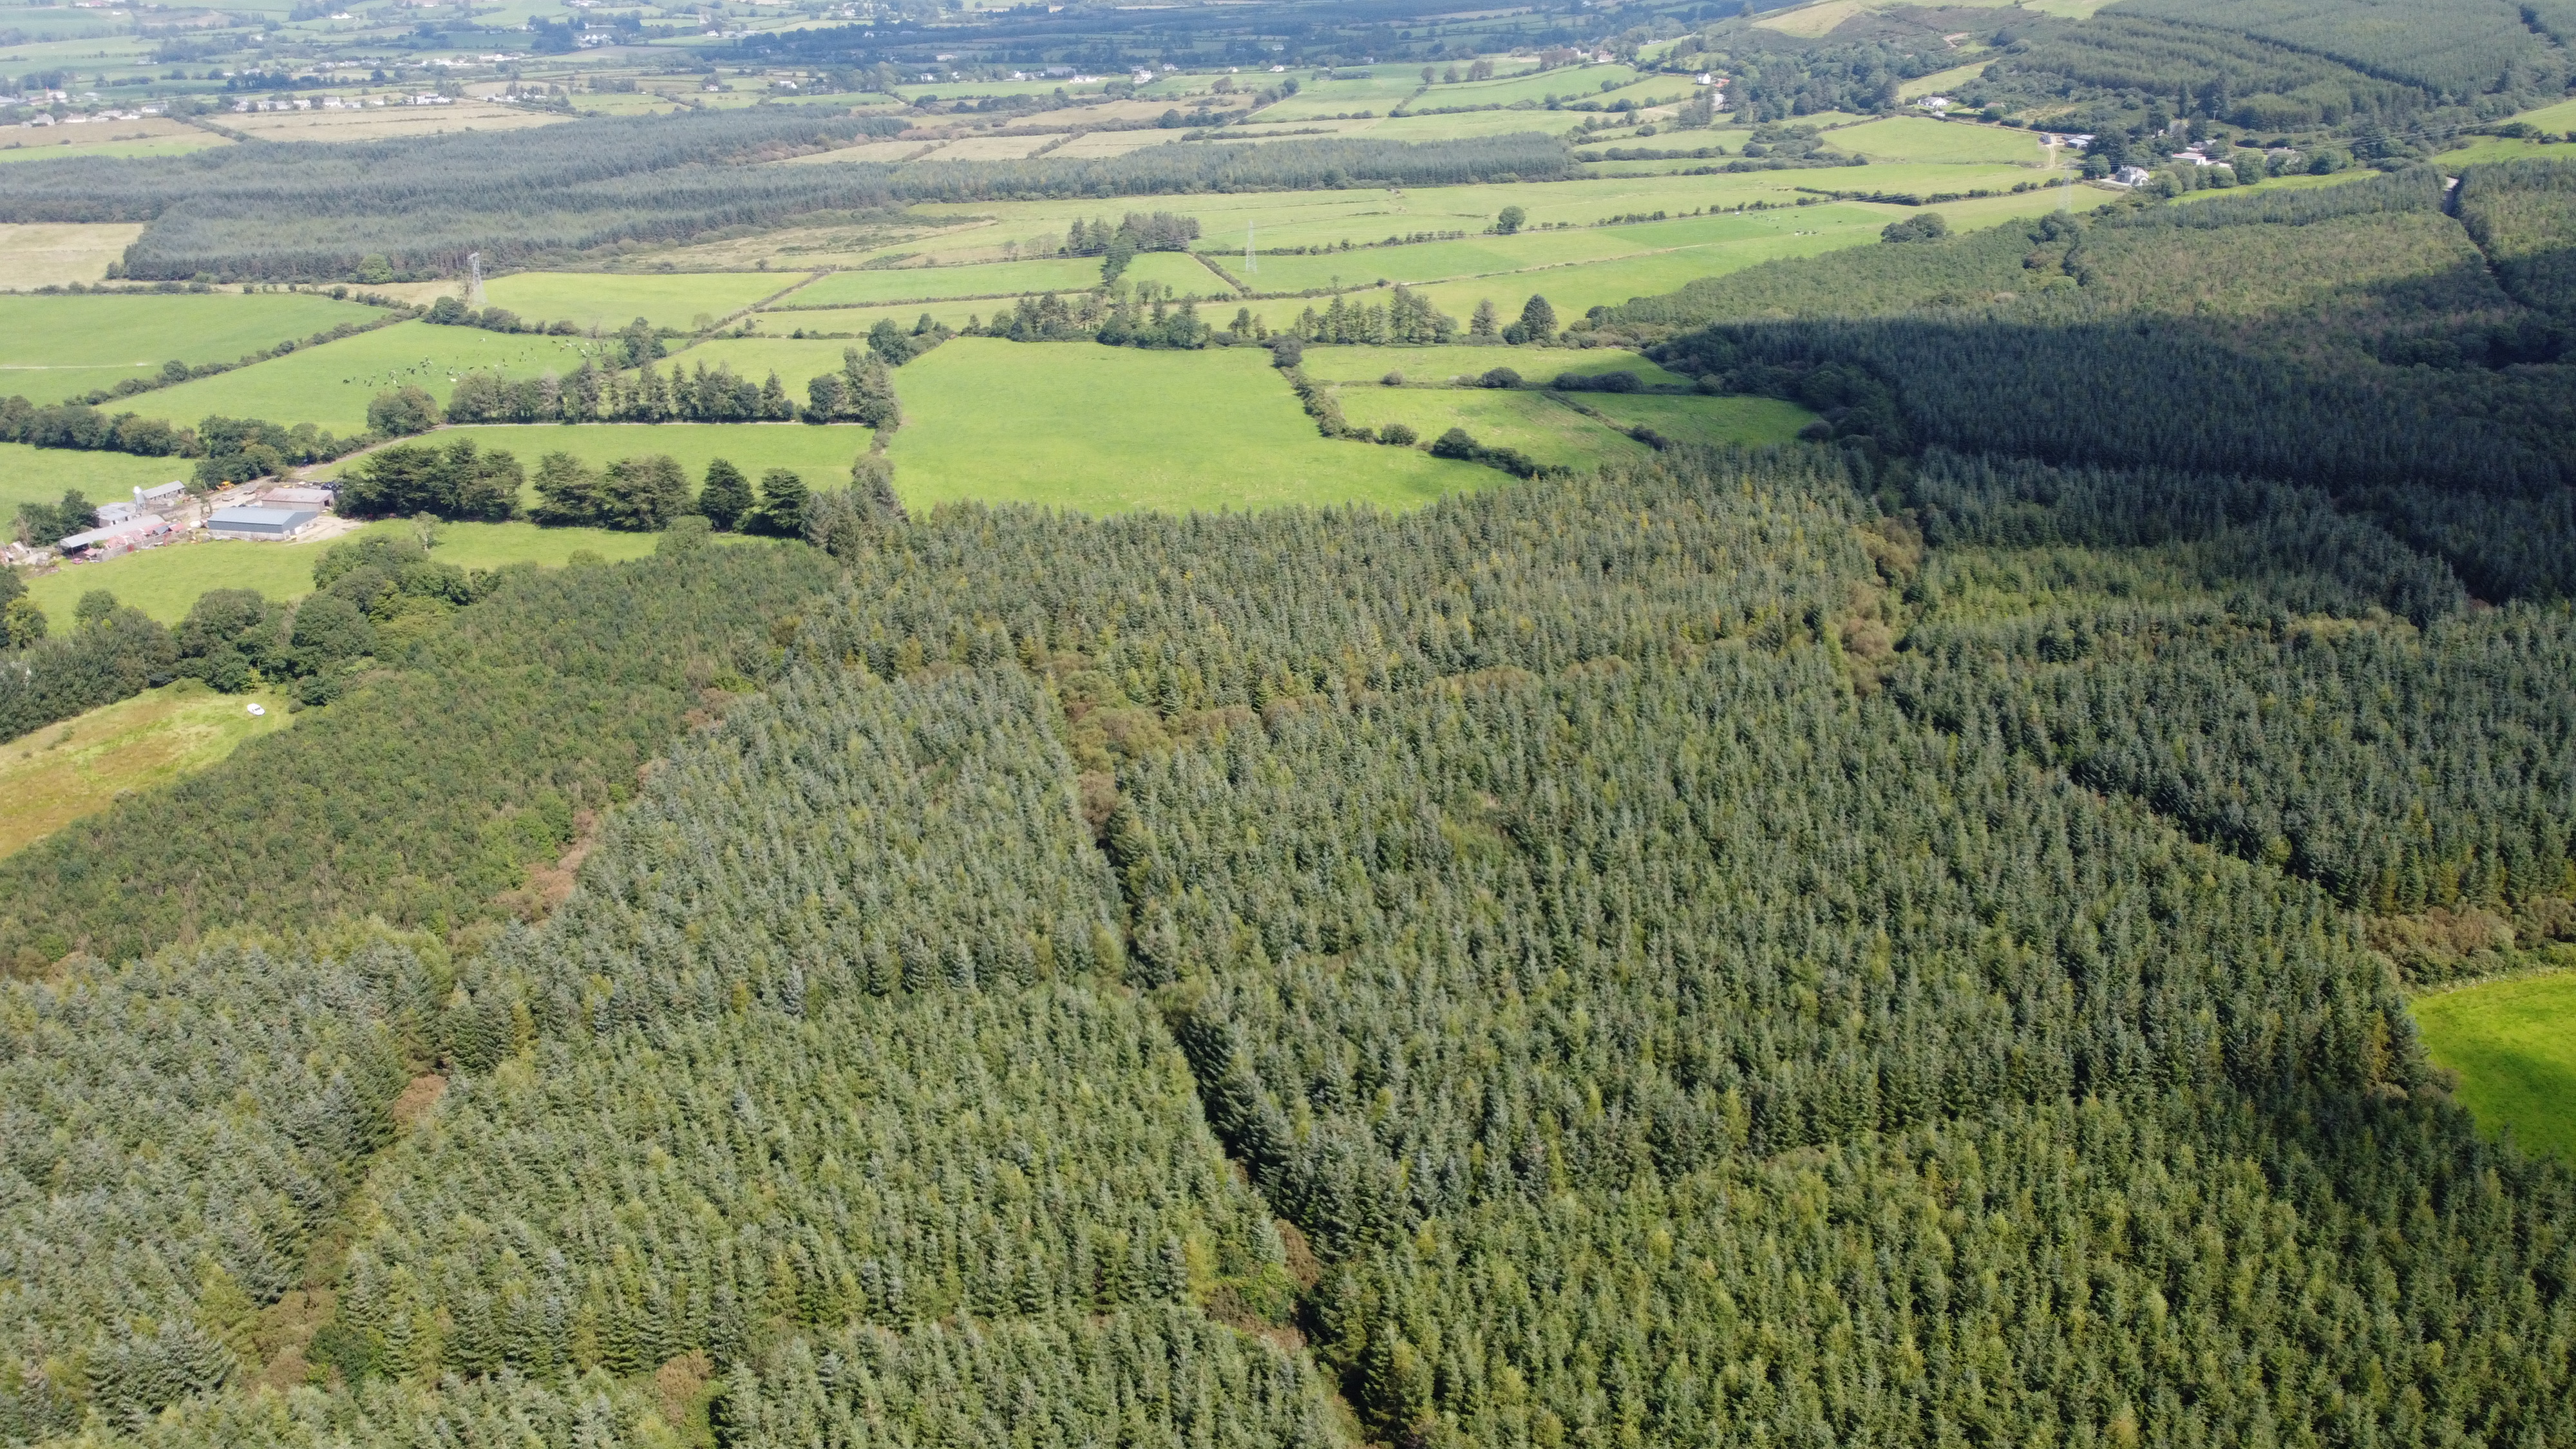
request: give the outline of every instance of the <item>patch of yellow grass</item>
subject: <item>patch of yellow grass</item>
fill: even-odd
[[[42,728],[0,746],[0,799],[9,803],[0,813],[0,856],[10,855],[73,821],[107,807],[118,795],[171,782],[218,762],[249,739],[286,728],[291,720],[283,697],[270,691],[225,696],[189,679]],[[251,716],[247,707],[255,701],[266,709],[265,716]]]
[[[109,263],[118,260],[144,229],[142,224],[0,224],[0,288],[23,289],[76,282],[92,283],[104,280]]]

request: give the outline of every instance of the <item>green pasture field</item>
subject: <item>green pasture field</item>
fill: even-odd
[[[2561,971],[2543,975],[2509,978],[2418,997],[2411,1005],[2433,1060],[2460,1075],[2456,1095],[2491,1133],[2509,1127],[2525,1151],[2556,1154],[2576,1164],[2576,972]]]
[[[1559,134],[1569,125],[1562,113],[1508,109],[1447,114],[1407,114],[1354,123],[1354,129],[1346,133],[1409,141],[1447,140],[1533,132],[1544,134]]]
[[[2562,159],[2576,155],[2576,144],[2564,142],[2547,142],[2501,137],[2482,137],[2461,148],[2442,152],[2436,160],[2447,168],[2531,158],[2549,157]],[[2359,171],[2335,174],[2341,176],[2368,177],[2376,172]]]
[[[728,365],[739,375],[759,381],[774,371],[792,398],[802,401],[806,396],[806,381],[819,374],[841,370],[844,351],[856,346],[864,353],[865,344],[855,339],[795,339],[780,335],[760,334],[748,337],[726,336],[709,339],[672,355],[671,363],[691,369],[703,362],[709,369]],[[909,309],[897,312],[894,319],[908,328],[917,313]],[[774,325],[791,324],[797,313],[778,313]],[[808,315],[836,317],[843,314],[835,312]]]
[[[1900,116],[1834,129],[1825,138],[1839,151],[1867,156],[1872,160],[1961,164],[2000,163],[2039,167],[2048,157],[2034,133],[2009,128]]]
[[[1941,94],[1962,86],[1982,75],[1991,61],[1980,60],[1900,83],[1898,94],[1901,100],[1910,101],[1927,96]]]
[[[1028,81],[980,80],[898,85],[892,92],[908,104],[928,95],[943,99],[1009,96],[1046,96],[1062,90],[1069,95],[1095,94],[1105,88],[1105,82],[1076,86],[1067,78],[1050,78]],[[1119,72],[1102,72],[1106,76]]]
[[[925,314],[952,328],[1008,307],[1008,302],[978,300],[899,304],[875,308],[843,308],[754,312],[740,320],[753,328],[756,335],[783,338],[796,331],[845,335],[850,343],[863,336],[880,320],[891,320],[908,330]]]
[[[149,487],[190,476],[194,465],[185,459],[140,457],[114,452],[35,448],[22,444],[0,442],[0,530],[6,530],[22,502],[56,502],[66,490],[78,490],[93,503],[131,499],[131,490],[138,486]]]
[[[907,421],[890,446],[897,493],[914,509],[964,499],[1035,503],[1101,514],[1146,509],[1238,509],[1351,501],[1404,508],[1501,481],[1505,474],[1411,450],[1324,439],[1260,348],[1159,352],[1076,343],[1018,344],[988,339],[957,339],[896,372]]]
[[[1177,296],[1230,300],[1239,295],[1220,276],[1187,253],[1156,252],[1137,255],[1121,278],[1130,285],[1150,282],[1171,288]]]
[[[54,629],[70,628],[78,598],[98,588],[166,623],[177,623],[207,589],[248,588],[283,602],[312,592],[312,566],[332,544],[365,534],[398,532],[410,526],[402,520],[385,520],[330,540],[288,544],[203,539],[135,552],[116,559],[71,566],[28,580],[29,594],[46,611]],[[559,567],[577,550],[588,550],[612,561],[638,557],[653,551],[657,535],[581,528],[543,528],[531,523],[442,523],[436,559],[466,568],[492,568],[521,561]]]
[[[1647,248],[1606,230],[1588,228],[1362,248],[1305,255],[1267,255],[1256,258],[1258,272],[1248,272],[1241,255],[1210,254],[1257,291],[1272,292],[1374,284],[1377,280],[1411,283],[1525,270],[1530,268],[1635,255]]]
[[[2221,198],[2247,191],[2280,191],[2318,189],[2374,178],[2380,174],[2375,170],[2355,168],[2324,175],[2294,174],[2230,188],[2207,188],[2176,197],[2168,205],[2185,205]],[[2453,159],[2446,154],[2444,161]]]
[[[1301,366],[1308,375],[1323,381],[1342,383],[1378,383],[1388,372],[1401,372],[1410,384],[1441,383],[1460,376],[1475,377],[1495,367],[1509,367],[1533,385],[1544,384],[1565,373],[1590,376],[1619,371],[1634,372],[1642,383],[1654,386],[1687,385],[1690,380],[1668,371],[1637,354],[1623,349],[1490,346],[1314,346],[1306,348]]]
[[[776,310],[886,304],[923,300],[1021,295],[1049,291],[1081,293],[1099,284],[1101,263],[1096,258],[1053,258],[1040,260],[952,266],[842,271],[828,274],[783,300]]]
[[[594,467],[632,456],[667,455],[680,464],[694,484],[703,480],[708,463],[719,457],[731,461],[755,482],[769,468],[791,468],[813,487],[845,487],[853,461],[871,445],[872,429],[847,424],[759,423],[715,424],[682,423],[632,424],[587,424],[476,425],[442,428],[418,440],[443,445],[459,438],[471,439],[479,448],[509,452],[530,472],[545,454],[567,453]],[[354,457],[312,472],[315,477],[336,477],[357,463]],[[535,502],[532,488],[524,495],[527,502]]]
[[[16,393],[42,404],[112,386],[129,377],[156,374],[166,360],[198,364],[235,360],[246,353],[325,331],[344,322],[365,322],[386,315],[378,309],[308,293],[211,293],[167,295],[0,296],[0,393]]]
[[[2547,131],[2565,132],[2576,129],[2576,98],[2559,102],[2519,114],[2510,118]]]
[[[1583,469],[1612,458],[1643,456],[1645,446],[1577,412],[1542,392],[1452,388],[1381,388],[1350,386],[1336,389],[1347,422],[1373,430],[1398,421],[1411,426],[1425,444],[1452,427],[1462,428],[1484,446],[1514,448],[1542,464]]]
[[[1205,229],[1196,249],[1221,257],[1241,255],[1247,223],[1255,227],[1260,246],[1355,244],[1418,231],[1462,230],[1480,234],[1508,204],[1524,206],[1532,224],[1558,222],[1589,225],[1619,214],[1731,209],[1759,200],[1779,205],[1797,201],[1799,185],[1861,190],[1960,191],[2030,179],[2030,171],[2016,167],[1876,166],[1688,176],[1590,178],[1565,182],[1417,188],[1215,193],[1105,203],[1097,199],[927,204],[911,209],[922,222],[979,222],[975,229],[941,238],[942,246],[997,244],[1004,239],[1063,234],[1071,222],[1128,209],[1169,209],[1198,217]],[[905,273],[839,273],[814,285],[821,287],[851,276],[888,277]],[[853,305],[883,300],[855,297]]]
[[[116,157],[123,158],[178,155],[233,143],[211,133],[199,132],[191,134],[80,144],[67,140],[26,141],[17,139],[0,146],[0,162],[55,159]]]
[[[263,418],[283,424],[309,422],[344,436],[365,430],[367,405],[379,391],[408,384],[422,387],[444,405],[456,377],[469,370],[498,370],[517,377],[569,373],[581,364],[584,348],[598,350],[603,344],[573,338],[501,333],[411,320],[245,368],[137,396],[128,402],[134,411],[192,426],[207,415]]]
[[[1793,403],[1768,397],[1583,393],[1578,400],[1623,426],[1645,425],[1667,438],[1690,443],[1771,446],[1793,442],[1801,429],[1815,420],[1814,414]]]
[[[640,316],[657,327],[692,327],[700,315],[715,322],[795,286],[806,278],[802,271],[675,274],[632,274],[533,272],[486,279],[486,304],[505,308],[530,321],[567,320],[585,331],[615,331]]]
[[[1627,65],[1612,63],[1527,72],[1486,81],[1436,84],[1415,103],[1422,108],[1495,104],[1506,105],[1522,100],[1541,102],[1550,93],[1570,100],[1599,96],[1604,80],[1624,87],[1640,79],[1644,74]],[[1418,80],[1418,67],[1410,73]]]
[[[283,696],[265,689],[238,695],[219,694],[196,680],[183,680],[48,726],[0,746],[0,797],[10,804],[0,815],[0,857],[5,857],[81,817],[105,807],[121,793],[164,784],[212,765],[252,738],[287,728],[294,719]],[[247,710],[254,701],[266,711],[255,717]]]
[[[1431,284],[1417,288],[1438,310],[1466,320],[1480,300],[1491,300],[1509,322],[1531,295],[1546,296],[1562,325],[1579,319],[1591,306],[1617,306],[1637,297],[1663,295],[1701,278],[1723,274],[1778,257],[1807,256],[1874,242],[1886,220],[1859,207],[1840,208],[1868,219],[1786,228],[1772,234],[1609,260]],[[1813,220],[1817,208],[1805,212],[1770,213]],[[1294,312],[1278,313],[1285,303],[1274,300],[1268,306],[1282,318]]]
[[[1293,71],[1292,76],[1300,81],[1300,91],[1253,113],[1253,124],[1326,116],[1369,109],[1381,115],[1422,88],[1418,66],[1388,64],[1368,68],[1373,74],[1367,79],[1315,81]]]

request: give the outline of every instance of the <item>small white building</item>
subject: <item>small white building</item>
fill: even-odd
[[[133,488],[135,507],[147,511],[160,511],[175,507],[185,502],[187,497],[185,485],[182,480],[173,480],[164,484],[149,487],[137,486]]]
[[[2110,184],[2125,188],[2133,188],[2143,184],[2150,179],[2150,173],[2139,167],[2132,165],[2119,167],[2108,179]]]

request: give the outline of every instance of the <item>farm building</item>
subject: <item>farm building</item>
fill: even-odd
[[[176,530],[168,520],[154,515],[146,515],[69,535],[59,540],[56,546],[66,557],[75,556],[90,559],[114,557],[162,540]]]
[[[140,509],[156,511],[176,506],[186,500],[187,494],[185,484],[177,479],[166,483],[149,487],[137,486],[133,489],[135,505]]]
[[[215,538],[259,541],[290,541],[300,536],[323,516],[319,510],[306,507],[235,506],[216,510],[207,520],[207,530]]]

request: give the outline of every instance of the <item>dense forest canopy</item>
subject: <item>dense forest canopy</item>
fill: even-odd
[[[1724,86],[1748,144],[1820,150],[1819,112],[1898,112],[1911,82],[1958,68],[1959,119],[1871,125],[1946,139],[2092,126],[2091,175],[2192,142],[2238,158],[2215,197],[2189,162],[2028,215],[1909,206],[1839,250],[1736,267],[1621,306],[1445,314],[1434,281],[1223,324],[1153,282],[979,308],[966,330],[1097,362],[1235,366],[1306,408],[1313,451],[1422,440],[1346,422],[1339,393],[1388,367],[1378,398],[1621,422],[1617,462],[1545,465],[1451,427],[1428,451],[1510,472],[1420,506],[1117,514],[918,500],[892,447],[922,377],[976,347],[928,309],[692,358],[690,333],[639,318],[565,376],[476,367],[380,399],[339,511],[386,521],[312,553],[311,586],[210,589],[170,625],[95,589],[61,622],[0,573],[0,735],[23,762],[76,739],[83,711],[157,685],[285,692],[297,721],[177,781],[127,793],[0,861],[0,1445],[12,1449],[1657,1449],[1661,1446],[2542,1446],[2576,1442],[2576,1166],[2470,1117],[2409,999],[2576,961],[2576,163],[2443,164],[2431,140],[2566,95],[2567,0],[2122,0],[2083,18],[1972,6],[1829,10],[1820,36],[1727,1],[1461,14],[1406,0],[1215,7],[850,8],[752,37],[662,35],[664,52],[800,58],[886,104],[777,104],[402,140],[0,166],[0,222],[139,222],[132,278],[416,276],[831,218],[868,232],[912,202],[1055,201],[1039,268],[1149,273],[1202,235],[1191,193],[1571,180],[1592,168],[1548,122],[1433,142],[1315,134],[1241,145],[1221,125],[1122,154],[762,165],[911,131],[943,101],[892,94],[924,70],[1199,60],[1286,95],[1291,64],[1483,65],[1497,47]],[[259,478],[355,445],[248,417],[169,424],[13,400],[8,439],[192,459],[206,482]],[[677,458],[692,431],[823,441],[826,422],[873,430],[846,479]],[[457,568],[439,530],[521,535],[532,519],[652,550],[629,561]],[[1657,431],[1686,406],[1789,414],[1778,447],[1696,446]],[[1446,389],[1442,351],[1324,369],[1325,348],[1491,348]],[[520,330],[510,309],[446,298],[433,337]],[[1666,371],[1585,370],[1540,343],[1639,349]],[[29,536],[94,523],[88,497],[45,490]]]

